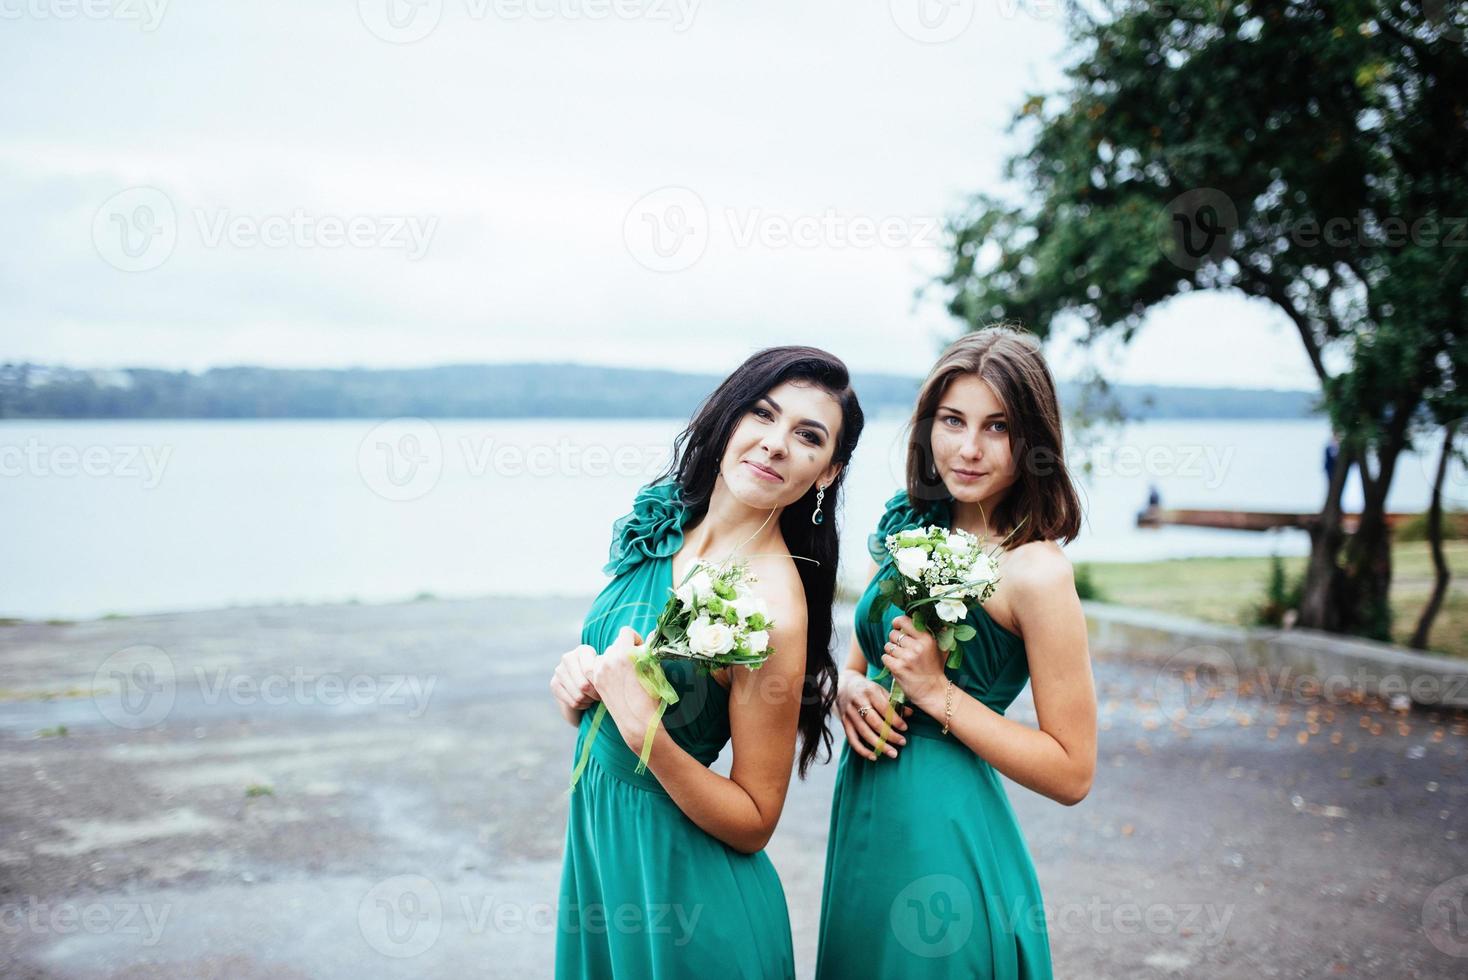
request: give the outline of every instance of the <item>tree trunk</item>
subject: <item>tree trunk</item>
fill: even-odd
[[[1434,589],[1425,608],[1422,612],[1410,642],[1413,648],[1426,650],[1432,625],[1444,599],[1450,581],[1450,572],[1443,554],[1442,543],[1442,488],[1452,452],[1455,435],[1456,422],[1450,422],[1444,428],[1444,436],[1441,456],[1435,477],[1427,523],[1427,534],[1435,571]]]
[[[1343,446],[1335,461],[1322,511],[1308,527],[1312,545],[1303,590],[1298,626],[1334,632],[1339,630],[1340,597],[1344,583],[1337,560],[1344,538],[1341,522],[1341,495],[1355,461],[1355,454]]]
[[[1418,402],[1410,398],[1393,406],[1393,417],[1378,449],[1379,468],[1373,479],[1362,463],[1362,478],[1365,489],[1363,507],[1357,530],[1346,543],[1340,631],[1391,642],[1391,613],[1389,595],[1392,573],[1391,536],[1386,521],[1386,501],[1393,479],[1395,466],[1406,443],[1409,417]]]

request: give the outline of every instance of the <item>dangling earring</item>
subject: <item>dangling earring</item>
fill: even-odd
[[[822,510],[823,500],[826,486],[822,485],[818,489],[817,502],[811,520],[814,525],[819,525],[823,523],[824,517]]]

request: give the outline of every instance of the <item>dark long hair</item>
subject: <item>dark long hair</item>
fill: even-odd
[[[675,478],[684,505],[690,509],[689,525],[706,514],[727,444],[735,428],[759,399],[784,382],[808,383],[830,393],[842,409],[842,421],[835,438],[833,461],[843,466],[834,481],[826,487],[823,508],[828,517],[819,526],[811,522],[817,490],[814,486],[798,501],[783,509],[779,528],[800,575],[808,608],[806,660],[798,727],[801,738],[798,771],[802,779],[821,748],[830,759],[832,738],[826,722],[834,703],[837,672],[831,649],[839,551],[838,516],[845,474],[864,425],[864,417],[844,362],[827,352],[813,347],[785,346],[766,349],[752,355],[705,399],[684,431],[674,441],[672,460],[663,478]]]

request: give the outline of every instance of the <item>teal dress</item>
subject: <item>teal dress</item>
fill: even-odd
[[[941,721],[915,709],[898,756],[869,762],[843,743],[833,797],[826,860],[816,977],[822,980],[846,980],[853,977],[982,978],[989,980],[1050,980],[1052,973],[1043,902],[1034,867],[997,771],[952,735],[941,735]],[[957,687],[1002,714],[1029,681],[1024,642],[978,607],[966,620],[978,633],[964,643],[961,667],[945,671]],[[947,502],[917,508],[900,492],[890,500],[869,547],[880,571],[858,602],[855,613],[856,637],[868,662],[867,677],[874,678],[882,669],[880,658],[897,609],[889,608],[878,625],[867,620],[878,580],[898,574],[884,546],[885,536],[902,528],[931,524],[952,525]]]
[[[781,882],[765,851],[744,855],[696,826],[670,798],[649,769],[635,773],[637,759],[607,715],[593,743],[590,760],[570,798],[557,920],[556,977],[655,980],[794,977],[794,958],[788,910]],[[671,483],[643,487],[630,514],[616,522],[607,572],[614,577],[594,602],[584,622],[581,640],[603,654],[626,625],[647,636],[670,593],[672,556],[681,548],[687,515]],[[681,699],[666,711],[662,723],[674,741],[707,767],[730,739],[729,691],[711,677],[699,675],[687,661],[671,661],[663,667]],[[595,709],[584,711],[572,763],[579,758]]]

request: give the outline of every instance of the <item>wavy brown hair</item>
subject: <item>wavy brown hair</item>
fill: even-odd
[[[949,384],[960,375],[975,375],[988,384],[1003,405],[1007,417],[1011,452],[1018,461],[1018,477],[989,518],[991,530],[1002,534],[1015,530],[1006,547],[1012,548],[1036,540],[1072,541],[1080,534],[1081,503],[1064,459],[1062,421],[1055,384],[1036,336],[1015,324],[999,323],[962,336],[945,349],[921,387],[909,425],[906,473],[907,493],[914,503],[952,500],[933,462],[931,434],[938,405]]]

